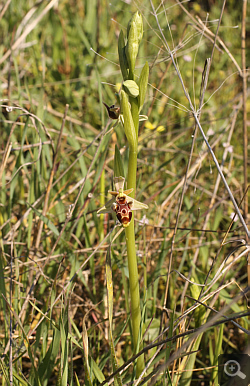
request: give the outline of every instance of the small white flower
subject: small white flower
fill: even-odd
[[[237,222],[239,219],[238,215],[233,212],[230,214],[230,218],[233,219],[234,222]]]
[[[211,128],[209,128],[207,132],[207,136],[210,136],[214,135],[214,130]]]
[[[146,216],[147,215],[143,215],[142,219],[139,221],[139,225],[141,225],[141,226],[149,224],[149,221]]]
[[[227,143],[223,143],[223,146],[225,149],[226,147],[229,153],[233,153],[233,146],[226,142]]]
[[[189,62],[193,61],[192,60],[191,56],[189,55],[184,55],[183,57],[184,61]]]

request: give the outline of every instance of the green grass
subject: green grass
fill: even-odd
[[[248,341],[249,320],[246,297],[240,295],[247,287],[247,248],[238,241],[246,238],[246,231],[238,219],[230,229],[231,215],[235,209],[199,130],[195,128],[194,112],[198,109],[203,91],[202,76],[205,60],[211,56],[221,8],[216,4],[207,9],[209,2],[183,2],[184,9],[174,1],[153,3],[158,15],[156,19],[150,0],[139,3],[92,1],[82,1],[54,3],[12,0],[1,13],[0,61],[1,69],[0,208],[0,328],[1,344],[0,377],[2,385],[99,385],[111,378],[116,368],[122,369],[121,377],[116,376],[115,384],[124,384],[136,380],[136,373],[131,321],[127,256],[124,230],[116,237],[119,227],[114,228],[116,218],[110,215],[98,216],[96,212],[110,197],[107,192],[113,188],[115,145],[120,150],[127,179],[129,158],[128,143],[119,124],[112,132],[103,101],[109,105],[117,104],[116,93],[122,80],[117,49],[118,38],[121,28],[126,36],[126,25],[136,10],[142,12],[144,29],[135,71],[137,78],[147,60],[150,70],[145,104],[140,114],[148,115],[148,121],[140,123],[138,138],[138,154],[136,199],[149,205],[148,211],[135,213],[135,236],[138,264],[143,340],[142,345],[147,369],[145,383],[161,385],[194,384],[214,385],[218,384],[217,355],[244,351]],[[205,91],[199,122],[218,161],[235,200],[242,210],[241,200],[244,194],[243,141],[244,108],[242,104],[241,43],[242,2],[228,1],[224,10]],[[191,107],[172,62],[167,45],[168,43],[195,111]],[[249,63],[249,43],[246,39],[246,63]],[[113,287],[113,292],[107,292],[107,284]],[[145,224],[138,223],[145,214]]]

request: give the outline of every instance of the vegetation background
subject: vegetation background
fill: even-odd
[[[126,139],[120,125],[106,135],[111,124],[102,102],[111,105],[117,103],[115,93],[119,90],[122,79],[118,63],[117,40],[121,28],[126,35],[126,26],[134,11],[140,10],[145,26],[137,63],[138,72],[147,59],[150,67],[149,84],[143,113],[149,117],[140,127],[136,198],[150,206],[146,212],[136,214],[136,233],[143,319],[145,358],[148,366],[144,375],[149,384],[218,385],[218,355],[245,351],[249,334],[248,303],[245,291],[248,286],[246,232],[237,218],[231,223],[235,210],[202,137],[195,125],[194,111],[198,114],[201,124],[234,196],[247,220],[248,198],[241,203],[247,184],[248,165],[246,136],[244,141],[243,128],[247,129],[248,90],[244,70],[250,58],[249,39],[242,51],[242,30],[249,37],[249,11],[244,13],[247,2],[223,1],[132,1],[102,0],[28,1],[8,0],[1,3],[0,64],[1,68],[0,207],[0,319],[1,385],[100,385],[113,374],[110,346],[105,261],[110,242],[108,235],[115,223],[114,216],[97,217],[96,212],[109,197],[107,190],[112,189],[115,144],[120,149],[127,173],[128,152]],[[114,294],[112,328],[118,367],[122,365],[122,384],[135,380],[129,308],[128,277],[124,232],[112,242],[111,253]],[[192,112],[161,34],[166,38],[194,107]],[[204,78],[212,52],[211,65],[207,83]]]

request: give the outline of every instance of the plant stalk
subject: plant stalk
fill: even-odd
[[[138,148],[139,111],[143,105],[145,97],[148,80],[148,75],[149,71],[147,62],[143,68],[138,83],[135,82],[135,75],[134,70],[140,42],[143,34],[143,24],[142,17],[137,11],[132,17],[128,24],[127,33],[127,43],[124,39],[122,31],[119,36],[118,47],[119,59],[123,77],[126,84],[121,92],[121,110],[123,113],[124,125],[124,129],[129,145],[129,157],[127,179],[128,189],[133,189],[130,197],[135,198],[136,188],[137,156]],[[132,218],[130,224],[125,229],[129,275],[129,280],[131,303],[131,312],[132,336],[134,353],[137,353],[143,346],[140,344],[142,327],[141,322],[141,315],[139,289],[139,281],[136,252],[134,222],[134,215],[132,211]],[[138,378],[145,368],[144,359],[144,354],[137,359],[136,375]]]
[[[131,312],[132,328],[134,352],[136,353],[140,348],[138,340],[140,340],[141,316],[140,302],[139,287],[139,280],[137,263],[136,248],[135,243],[134,220],[134,214],[130,224],[125,230],[126,242],[127,248],[127,252],[129,275],[129,280],[131,303]],[[137,157],[137,151],[129,151],[128,178],[128,188],[132,188],[134,189],[130,196],[135,196],[136,183]],[[137,360],[136,372],[137,378],[141,373],[145,367],[144,360],[144,356],[142,355]]]

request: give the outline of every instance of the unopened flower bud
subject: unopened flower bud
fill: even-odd
[[[138,46],[141,40],[142,40],[143,32],[143,22],[141,14],[140,15],[137,11],[132,17],[129,22],[128,24],[127,31],[127,37],[129,40],[129,34],[132,23],[134,22],[137,30],[137,34],[138,44]]]
[[[119,118],[120,112],[120,107],[113,105],[109,107],[104,101],[103,103],[107,110],[108,114],[110,118],[115,120]]]
[[[136,98],[139,94],[139,87],[135,81],[131,80],[126,80],[123,84],[123,88],[126,93],[131,97]]]
[[[134,72],[136,59],[138,53],[139,47],[137,31],[137,28],[135,22],[131,22],[130,27],[128,34],[128,38],[127,43],[125,50],[126,56],[130,71],[133,73]]]

